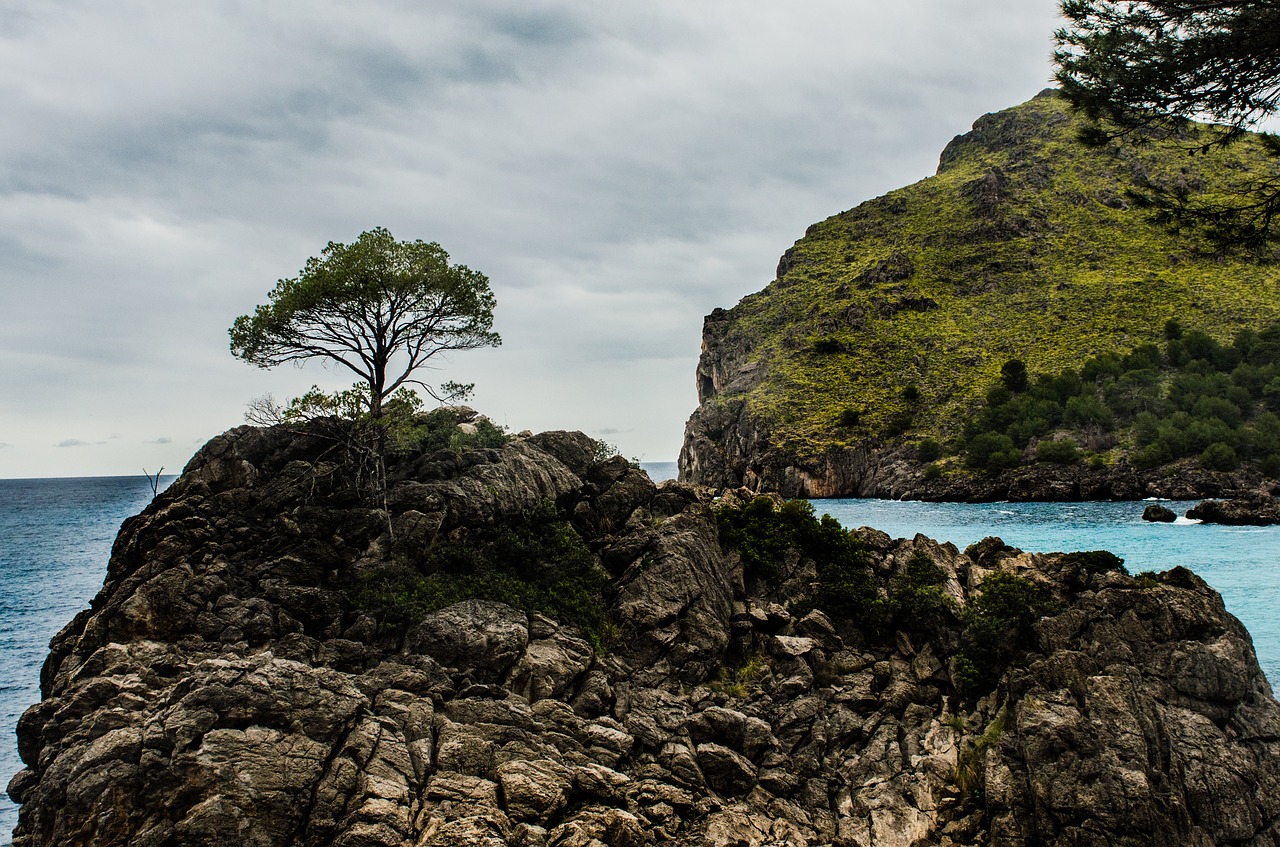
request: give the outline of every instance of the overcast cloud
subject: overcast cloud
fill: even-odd
[[[352,241],[362,230],[385,225],[399,238],[433,240],[493,281],[502,348],[458,355],[438,377],[478,383],[475,406],[512,429],[576,428],[607,437],[631,457],[675,459],[685,418],[696,404],[693,376],[703,315],[764,286],[782,253],[809,224],[932,173],[943,145],[981,114],[1023,102],[1047,85],[1056,4],[1050,0],[925,0],[896,4],[852,0],[610,3],[536,2],[214,2],[183,4],[138,0],[0,3],[0,437],[0,477],[109,474],[180,467],[200,443],[242,420],[245,402],[270,391],[279,396],[350,383],[344,375],[318,366],[259,372],[228,354],[226,328],[331,240]]]

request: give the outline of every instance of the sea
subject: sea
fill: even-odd
[[[1124,558],[1130,572],[1188,566],[1221,592],[1227,607],[1249,628],[1263,670],[1274,685],[1280,677],[1280,527],[1244,528],[1204,525],[1182,518],[1172,524],[1143,523],[1141,502],[939,504],[896,500],[813,500],[816,511],[829,513],[847,527],[872,526],[900,538],[919,533],[962,548],[993,535],[1013,546],[1036,552],[1107,549]],[[140,476],[67,479],[0,480],[0,788],[22,767],[16,750],[15,723],[25,709],[39,700],[39,673],[50,640],[100,589],[112,543],[123,519],[140,511],[153,496],[149,480]],[[10,845],[18,808],[5,796],[0,797],[0,847]],[[641,463],[655,482],[676,477],[675,462]],[[1162,500],[1162,504],[1182,515],[1193,503]],[[162,477],[161,490],[174,478]]]

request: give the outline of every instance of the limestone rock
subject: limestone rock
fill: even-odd
[[[515,820],[545,822],[565,808],[572,785],[571,775],[566,768],[554,762],[545,760],[514,760],[501,765],[497,772],[507,813]]]
[[[444,666],[476,671],[481,678],[495,679],[507,671],[525,652],[528,641],[528,623],[526,614],[503,604],[481,600],[467,600],[430,614],[410,632],[407,638],[407,646],[412,651],[430,656]]]
[[[719,793],[730,796],[744,794],[756,784],[757,769],[748,759],[725,746],[713,743],[698,744],[697,753],[698,761],[709,785]]]
[[[722,548],[713,508],[750,500],[751,493],[643,483],[624,460],[598,461],[591,438],[569,432],[522,437],[499,449],[410,453],[390,465],[384,509],[352,486],[324,440],[240,427],[210,442],[171,488],[121,528],[100,595],[54,639],[42,676],[42,699],[18,721],[19,752],[26,766],[8,786],[21,809],[14,847],[192,844],[565,847],[901,845],[1072,844],[1264,845],[1280,842],[1280,713],[1245,632],[1207,585],[1184,568],[1153,577],[1065,573],[1059,556],[1026,554],[990,538],[962,552],[921,537],[896,541],[866,528],[868,576],[885,592],[917,550],[939,564],[948,598],[962,608],[993,572],[1020,575],[1052,594],[1055,610],[1018,634],[1019,653],[977,697],[954,686],[963,621],[950,615],[936,632],[884,632],[814,603],[815,563],[788,552],[784,588],[748,586],[738,553]],[[398,624],[358,601],[379,574],[418,574],[422,545],[450,544],[517,518],[538,498],[551,502],[611,582],[608,607],[595,630],[491,600],[464,600]]]

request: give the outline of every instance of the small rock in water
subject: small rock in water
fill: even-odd
[[[1268,494],[1261,494],[1225,500],[1205,500],[1187,512],[1185,516],[1208,523],[1243,526],[1262,526],[1280,524],[1280,503]]]
[[[1142,518],[1144,521],[1155,522],[1174,522],[1176,519],[1176,514],[1171,510],[1157,504],[1150,504],[1143,511]]]

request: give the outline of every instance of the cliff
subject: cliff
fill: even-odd
[[[1280,475],[1279,406],[1264,389],[1280,372],[1272,348],[1280,315],[1280,270],[1253,257],[1221,252],[1195,231],[1170,232],[1137,199],[1154,190],[1212,198],[1277,170],[1255,138],[1211,155],[1188,156],[1199,132],[1089,148],[1076,141],[1082,123],[1051,90],[1020,106],[983,117],[944,149],[936,175],[813,225],[780,259],[773,283],[729,309],[716,309],[706,318],[696,378],[700,405],[688,422],[680,463],[681,480],[713,485],[743,485],[792,497],[872,496],[935,499],[1126,499],[1150,496],[1205,497],[1248,491]],[[1022,365],[1029,380],[1014,397],[999,395],[1005,365]],[[973,448],[974,437],[990,432],[986,450]],[[1149,427],[1136,420],[1143,412],[1157,418]],[[1180,437],[1198,420],[1202,425],[1191,438]]]
[[[54,640],[42,676],[42,700],[20,719],[19,748],[26,767],[8,787],[21,808],[15,846],[114,845],[635,845],[1259,845],[1280,843],[1280,710],[1258,668],[1248,634],[1202,581],[1184,569],[1129,577],[1108,554],[1029,555],[990,539],[964,552],[920,537],[895,541],[869,528],[848,533],[792,504],[676,483],[659,486],[579,433],[530,434],[487,447],[409,450],[389,462],[384,490],[324,438],[242,426],[208,443],[167,491],[121,528],[100,594]]]

